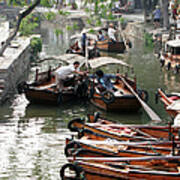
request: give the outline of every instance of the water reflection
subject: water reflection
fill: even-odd
[[[16,95],[11,107],[12,109],[12,114],[13,118],[17,120],[17,119],[21,119],[20,118],[25,116],[26,112],[26,107],[27,107],[29,103],[30,102],[26,99],[25,94],[20,94],[22,95],[17,94],[19,95]]]

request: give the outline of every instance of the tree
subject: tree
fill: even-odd
[[[143,4],[144,12],[144,22],[147,23],[147,19],[148,11],[147,0],[143,0]]]
[[[168,6],[168,0],[162,0],[162,4],[163,18],[163,27],[167,29],[169,29],[169,19]]]
[[[2,45],[1,49],[0,50],[0,56],[3,56],[3,54],[6,49],[10,43],[15,37],[16,36],[18,31],[19,31],[20,25],[22,20],[33,11],[34,8],[40,4],[41,0],[35,0],[32,5],[27,8],[27,9],[22,11],[19,13],[16,26],[14,30],[7,39]]]

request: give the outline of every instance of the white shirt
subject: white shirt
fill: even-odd
[[[59,68],[55,71],[57,75],[58,75],[60,79],[65,79],[69,76],[67,75],[71,75],[75,70],[74,65],[70,64],[72,65],[64,66]]]
[[[116,30],[113,28],[109,27],[108,30],[108,34],[109,38],[115,40],[116,42],[115,34]]]
[[[180,30],[180,18],[176,21],[177,25],[177,29]]]

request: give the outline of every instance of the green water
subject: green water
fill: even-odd
[[[99,110],[87,103],[79,101],[68,103],[60,107],[41,105],[29,105],[24,95],[16,95],[14,100],[4,105],[0,108],[0,154],[1,158],[0,169],[0,180],[59,180],[59,169],[66,161],[64,154],[64,141],[66,137],[70,137],[68,129],[66,128],[67,124],[72,118],[87,115],[85,114]],[[155,104],[155,91],[160,87],[169,92],[180,92],[180,83],[179,76],[161,69],[157,60],[153,55],[152,51],[144,47],[142,42],[133,42],[134,47],[125,56],[124,61],[132,65],[136,75],[138,86],[148,91],[149,93],[149,100],[148,104],[154,109],[162,119],[162,124],[166,124],[170,119],[164,110],[162,104]],[[57,38],[53,33],[52,29],[43,29],[42,32],[44,44],[43,50],[47,53],[45,54],[56,55],[63,54],[68,46],[69,33]],[[142,109],[140,112],[131,114],[107,113],[103,111],[99,111],[106,117],[118,121],[119,123],[150,124],[154,123],[149,118],[145,112]],[[43,67],[44,68],[56,63],[58,62],[47,61]],[[121,56],[112,54],[115,56],[121,58]]]

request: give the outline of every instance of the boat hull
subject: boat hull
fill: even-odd
[[[97,107],[106,111],[113,111],[120,112],[118,111],[125,112],[137,112],[141,107],[141,106],[139,102],[135,97],[136,96],[132,96],[126,97],[127,96],[121,97],[115,97],[115,98],[114,102],[110,103],[108,103],[108,104],[103,101],[96,93],[92,99],[91,98],[91,103]]]
[[[166,95],[161,89],[158,89],[158,94],[160,97],[161,102],[163,103],[166,111],[172,118],[175,118],[177,115],[178,113],[179,115],[180,111],[176,110],[171,110],[166,107],[170,106],[173,102],[173,100]]]
[[[104,41],[98,41],[97,44],[97,48],[102,51],[111,52],[120,53],[124,53],[124,52],[126,48],[124,42],[120,42],[112,43],[114,42],[109,42],[106,40]]]
[[[132,166],[129,168],[128,169],[128,165],[112,166],[107,165],[99,163],[87,162],[80,161],[75,164],[74,163],[75,168],[73,169],[79,170],[75,172],[77,172],[78,176],[83,175],[88,180],[95,180],[93,179],[100,180],[118,180],[122,179],[135,180],[143,179],[148,180],[156,179],[161,180],[170,180],[168,179],[174,180],[178,180],[180,177],[180,173],[172,171],[163,171],[153,170],[154,166],[151,166],[148,170],[148,167],[140,167]],[[64,172],[61,171],[61,176],[63,179]]]
[[[69,92],[67,93],[61,93],[45,90],[38,90],[32,89],[28,88],[30,89],[26,89],[25,93],[28,100],[32,103],[45,104],[43,103],[55,105],[59,105],[63,103],[67,102],[73,99],[74,98],[75,98],[74,94]]]

